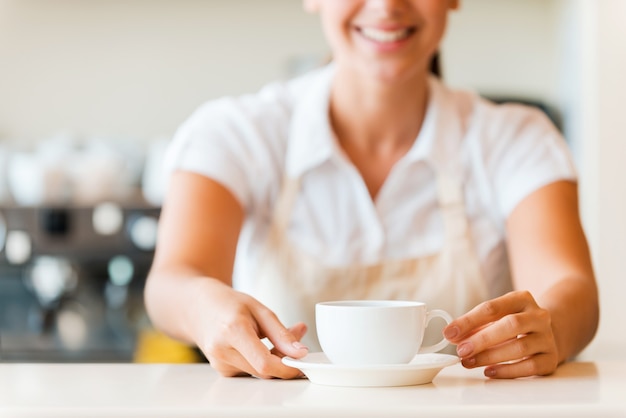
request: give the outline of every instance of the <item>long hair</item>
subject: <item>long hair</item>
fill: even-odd
[[[440,53],[438,50],[433,56],[431,59],[430,66],[430,72],[434,75],[439,78],[442,78],[442,73],[441,64]]]

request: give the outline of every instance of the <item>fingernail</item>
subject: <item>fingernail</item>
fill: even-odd
[[[464,360],[463,359],[463,364],[468,367],[472,367],[475,366],[476,362],[476,359],[473,357],[471,357]]]
[[[496,369],[490,368],[486,368],[484,372],[487,377],[495,377],[496,375]]]
[[[453,327],[447,328],[444,331],[444,335],[446,339],[453,339],[458,336],[460,331],[458,327],[454,326]]]
[[[457,347],[457,353],[459,357],[464,357],[470,355],[473,349],[471,343],[463,343]]]
[[[296,341],[292,343],[293,347],[299,350],[302,349],[308,350],[308,347],[301,343],[302,342]]]

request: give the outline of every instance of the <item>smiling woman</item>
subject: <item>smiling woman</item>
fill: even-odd
[[[124,141],[150,140],[158,135],[168,143],[179,123],[202,102],[227,95],[240,104],[240,94],[253,92],[268,81],[282,80],[318,65],[330,54],[320,30],[318,15],[303,13],[301,0],[189,0],[165,1],[127,0],[123,2],[68,0],[0,0],[0,200],[1,210],[11,228],[13,197],[6,181],[7,156],[47,141],[56,133],[76,133],[75,137],[123,137]],[[620,110],[626,97],[620,80],[624,71],[624,30],[618,23],[624,14],[623,0],[592,2],[549,0],[469,0],[460,2],[460,9],[450,14],[448,28],[440,46],[447,88],[472,90],[489,97],[523,98],[541,102],[558,111],[563,119],[563,132],[573,153],[580,176],[582,214],[594,255],[602,292],[603,324],[586,357],[621,357],[626,342],[619,316],[612,315],[621,305],[621,295],[626,292],[621,272],[626,271],[624,252],[626,192],[618,175],[623,148]],[[336,236],[332,226],[305,240],[298,234],[289,242],[337,266],[345,254],[334,249],[344,245],[351,258],[393,255],[393,228],[407,228],[407,236],[429,230],[428,215],[410,217],[411,223],[394,223],[392,218],[407,219],[400,204],[392,205],[396,212],[389,216],[388,196],[402,197],[393,177],[385,181],[376,203],[372,218],[367,238],[334,243]],[[275,200],[275,167],[262,164],[243,184],[251,190],[263,189],[251,201],[263,214]],[[233,274],[236,290],[248,290],[256,272],[245,269],[255,253],[242,251]],[[339,218],[337,224],[347,225],[359,211],[334,212],[348,201],[349,194],[326,190],[335,194],[322,210]],[[32,250],[22,231],[14,231],[10,254],[18,260],[41,251],[34,240]],[[404,243],[409,255],[434,253],[439,245],[425,234]],[[276,160],[264,159],[256,147],[233,150],[251,156],[234,177],[247,175],[257,161],[284,163],[279,153]],[[473,228],[479,253],[488,253],[492,243],[480,237],[493,224],[486,221]],[[245,227],[239,238],[244,249],[247,242],[266,231]],[[277,108],[262,100],[262,105],[246,107],[239,115],[261,108]],[[239,132],[228,132],[228,141],[241,146]],[[289,113],[291,102],[281,101],[279,107]],[[500,261],[506,252],[492,252],[493,260]],[[415,178],[429,184],[434,179],[419,175]],[[426,202],[431,189],[419,188]],[[320,157],[320,149],[312,149],[311,160]],[[4,298],[25,307],[5,291]],[[297,220],[290,232],[308,223]],[[310,192],[306,180],[302,186],[302,196]],[[0,252],[0,265],[6,255],[7,245]],[[115,254],[129,250],[123,247],[114,247]],[[325,252],[319,242],[332,243]],[[400,163],[392,171],[403,174]],[[486,277],[494,270],[485,264]],[[238,122],[232,126],[247,126],[239,117]],[[163,194],[150,201],[158,205]],[[302,179],[314,178],[307,170]],[[475,201],[467,200],[468,211]],[[496,202],[489,205],[497,213]]]
[[[390,65],[391,56],[395,53],[410,50],[411,54],[404,54],[404,58],[410,61],[402,61],[399,56],[394,57],[396,69],[388,68],[384,71],[402,71],[399,66],[405,66],[409,69],[419,67],[423,68],[438,47],[445,30],[447,10],[458,8],[458,1],[444,1],[437,4],[428,2],[398,2],[393,5],[395,11],[387,18],[382,20],[376,16],[377,8],[388,7],[375,5],[363,9],[361,2],[350,1],[331,4],[315,0],[305,0],[305,7],[310,12],[319,13],[322,20],[322,25],[337,62],[344,59],[346,67],[350,62],[357,75],[360,70],[376,71],[382,65]],[[413,9],[413,12],[406,13],[406,9]]]
[[[435,254],[443,248],[441,216],[435,210],[436,181],[432,156],[441,151],[427,141],[440,133],[425,121],[410,150],[391,168],[374,201],[369,197],[368,182],[342,183],[360,173],[352,159],[346,160],[337,140],[347,143],[359,133],[349,128],[337,136],[344,107],[328,94],[319,107],[300,106],[315,88],[328,93],[335,76],[315,85],[315,72],[291,82],[272,83],[261,92],[243,96],[271,80],[284,80],[318,65],[331,55],[318,18],[333,8],[368,6],[369,12],[348,23],[381,36],[416,38],[427,3],[407,0],[310,2],[320,13],[303,13],[302,2],[291,0],[208,0],[157,1],[127,0],[123,2],[68,0],[0,0],[0,205],[12,233],[8,253],[15,261],[42,251],[35,238],[31,247],[21,231],[13,231],[11,205],[15,203],[6,179],[7,156],[44,142],[60,131],[74,137],[122,138],[129,142],[162,137],[167,144],[177,126],[204,100],[212,103],[198,112],[212,120],[196,141],[178,134],[169,151],[171,166],[219,181],[238,202],[246,210],[237,241],[241,249],[233,261],[234,271],[220,274],[238,291],[257,296],[257,262],[286,169],[287,156],[297,151],[310,157],[306,165],[294,168],[301,183],[287,227],[288,244],[333,268],[353,264],[376,266],[376,262]],[[563,132],[579,166],[582,213],[602,286],[603,325],[586,356],[621,358],[626,342],[619,316],[614,316],[625,290],[623,280],[626,198],[618,174],[622,152],[620,103],[626,100],[621,81],[624,65],[623,0],[587,1],[470,0],[459,2],[460,10],[449,13],[446,34],[438,46],[444,63],[444,90],[459,93],[466,88],[488,97],[522,98],[547,104],[562,116]],[[552,158],[571,163],[569,151],[559,152],[562,138],[550,126],[541,132],[536,113],[524,123],[510,123],[510,115],[521,115],[514,105],[496,106],[496,110],[509,114],[499,126],[494,119],[482,131],[486,144],[473,148],[462,176],[468,225],[491,298],[523,286],[508,279],[512,250],[501,232],[517,199],[507,194],[529,184],[515,179],[548,171],[529,160],[535,142],[523,138],[545,136],[559,139],[536,142],[558,144]],[[364,19],[385,2],[394,7],[398,33],[373,28]],[[315,119],[321,112],[332,117],[311,123],[311,148],[297,148],[295,116]],[[315,340],[312,321],[303,315],[288,316],[273,308],[287,327],[302,320],[311,326],[303,341]],[[364,130],[385,131],[387,125],[363,110],[360,121]],[[313,187],[322,169],[337,169],[325,189]],[[352,102],[365,106],[378,97],[367,89]],[[182,339],[210,350],[199,331]],[[176,162],[170,150],[189,144],[188,153]],[[206,161],[192,161],[194,151],[206,144]],[[527,144],[527,155],[511,150],[510,143]],[[520,158],[507,169],[504,150]],[[429,99],[426,109],[441,114],[442,107]],[[409,211],[408,204],[421,201],[420,212]],[[283,113],[289,129],[272,117]],[[6,263],[7,245],[0,252],[0,264]],[[212,227],[228,236],[226,223]],[[163,195],[159,189],[151,203],[160,204]],[[562,169],[560,179],[574,177],[568,169]],[[336,72],[339,56],[325,71]],[[258,137],[248,143],[246,133],[254,132]],[[167,179],[155,175],[161,188]],[[200,276],[219,275],[202,269]],[[187,133],[197,134],[199,122]],[[127,250],[115,246],[115,254]]]
[[[460,6],[455,0],[305,0],[306,10],[318,15],[333,56],[332,64],[289,81],[269,84],[256,94],[214,100],[200,107],[179,129],[166,156],[170,185],[164,201],[154,262],[144,294],[151,320],[168,335],[199,346],[214,368],[225,376],[296,377],[300,372],[280,362],[283,355],[298,359],[319,348],[315,327],[314,308],[318,301],[348,299],[391,299],[422,300],[457,317],[443,330],[466,368],[486,366],[485,375],[500,379],[549,373],[588,344],[597,328],[598,302],[593,269],[578,215],[576,173],[564,138],[542,113],[521,105],[495,105],[470,92],[449,88],[429,72],[445,31],[449,13]],[[270,350],[261,340],[266,338],[274,345]]]

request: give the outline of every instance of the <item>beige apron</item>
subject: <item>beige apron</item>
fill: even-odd
[[[300,179],[286,178],[275,207],[266,247],[259,261],[258,285],[254,296],[275,312],[286,327],[301,321],[306,323],[309,330],[303,341],[312,352],[320,350],[315,329],[315,304],[321,301],[359,299],[387,299],[424,301],[431,308],[444,309],[456,318],[487,298],[487,290],[470,234],[460,183],[441,173],[438,177],[438,195],[445,231],[444,245],[440,253],[424,257],[411,259],[391,260],[369,265],[351,265],[343,267],[325,267],[322,261],[300,251],[287,240],[287,230],[293,205],[300,187]],[[442,324],[429,328],[424,342],[429,344],[440,341]]]

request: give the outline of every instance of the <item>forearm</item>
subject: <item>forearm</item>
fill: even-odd
[[[197,344],[196,340],[198,323],[203,322],[199,306],[203,302],[200,295],[210,294],[211,288],[217,286],[221,287],[226,285],[219,280],[203,276],[197,272],[188,270],[161,269],[157,271],[152,271],[147,281],[144,293],[145,305],[150,319],[154,326],[171,337],[189,344]]]
[[[593,280],[585,278],[570,278],[561,280],[537,297],[538,304],[550,312],[553,331],[557,347],[560,363],[578,355],[593,338],[597,330],[599,319],[599,308],[597,288]]]

